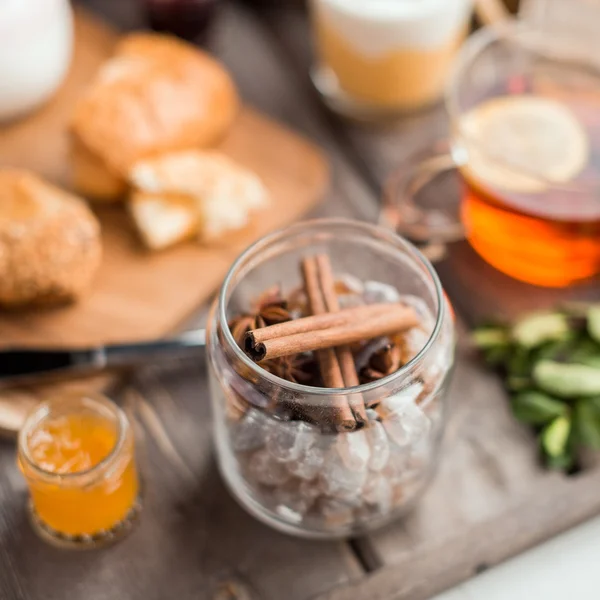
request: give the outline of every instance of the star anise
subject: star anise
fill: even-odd
[[[288,300],[283,297],[280,286],[276,285],[262,293],[255,301],[253,307],[254,313],[260,316],[264,319],[266,325],[270,325],[287,321],[291,319],[290,313],[288,309]]]
[[[244,342],[244,338],[247,332],[267,326],[285,322],[291,320],[292,317],[287,307],[287,301],[282,297],[280,288],[278,287],[270,289],[257,299],[254,308],[254,313],[246,313],[233,318],[228,324],[234,338],[240,347],[243,347]]]
[[[254,313],[246,313],[230,319],[229,326],[232,334],[238,345],[243,348],[246,333],[253,330],[280,323],[290,321],[292,316],[287,299],[283,298],[280,287],[276,286],[261,294],[253,305]],[[275,375],[293,383],[308,385],[320,385],[320,371],[315,356],[308,354],[298,354],[261,362],[261,367]]]
[[[373,353],[370,357],[367,365],[360,371],[360,383],[366,383],[376,381],[393,373],[399,369],[403,365],[401,348],[397,344],[389,343]]]
[[[304,385],[319,385],[318,380],[320,373],[318,364],[315,358],[311,355],[300,354],[283,357],[271,362],[276,362],[271,372],[288,381]]]

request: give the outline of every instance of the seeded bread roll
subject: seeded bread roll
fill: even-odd
[[[213,145],[226,133],[238,112],[239,104],[237,93],[230,75],[218,61],[196,47],[175,38],[159,34],[137,33],[126,36],[117,47],[115,55],[103,65],[89,88],[77,103],[71,123],[74,186],[79,192],[93,199],[111,201],[122,199],[126,188],[126,176],[129,169],[136,161],[168,151]]]
[[[100,263],[102,254],[99,222],[83,201],[25,171],[14,169],[0,169],[0,306],[11,308],[34,305],[49,305],[73,301],[88,289]]]

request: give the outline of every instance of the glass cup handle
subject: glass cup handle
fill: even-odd
[[[423,253],[434,263],[444,257],[447,243],[458,241],[465,238],[465,230],[458,214],[453,214],[448,205],[441,207],[427,207],[419,204],[417,197],[421,190],[444,172],[456,169],[456,163],[450,152],[448,141],[437,144],[430,150],[409,159],[389,177],[384,187],[383,207],[380,218],[380,223],[392,228],[418,246]]]

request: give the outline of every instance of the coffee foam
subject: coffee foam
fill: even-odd
[[[313,0],[313,6],[318,19],[323,19],[327,25],[362,54],[369,56],[377,56],[399,49],[426,49],[441,46],[455,37],[466,22],[472,6],[472,0]]]

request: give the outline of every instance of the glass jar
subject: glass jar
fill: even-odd
[[[373,225],[347,220],[326,219],[302,223],[264,238],[246,250],[231,267],[209,317],[207,337],[210,382],[218,463],[224,480],[241,505],[260,520],[286,533],[315,538],[340,538],[354,535],[379,527],[405,513],[425,488],[436,464],[445,417],[445,395],[454,358],[454,330],[451,310],[436,274],[429,262],[411,245],[394,233]],[[364,303],[404,301],[416,308],[422,326],[410,330],[403,336],[404,367],[381,379],[352,388],[331,389],[306,386],[277,377],[249,359],[236,343],[227,322],[234,316],[248,311],[253,299],[276,282],[286,290],[298,289],[300,279],[299,264],[303,258],[316,252],[329,254],[335,275],[355,287],[361,285],[359,296]],[[339,432],[311,417],[339,405],[339,399],[364,401],[368,418],[366,427],[350,432]]]
[[[30,414],[20,432],[18,443],[18,464],[27,482],[30,494],[29,509],[33,525],[43,538],[59,546],[72,547],[94,547],[116,540],[129,530],[139,511],[139,484],[134,453],[134,438],[131,426],[124,412],[104,396],[94,394],[60,398],[43,402]]]

